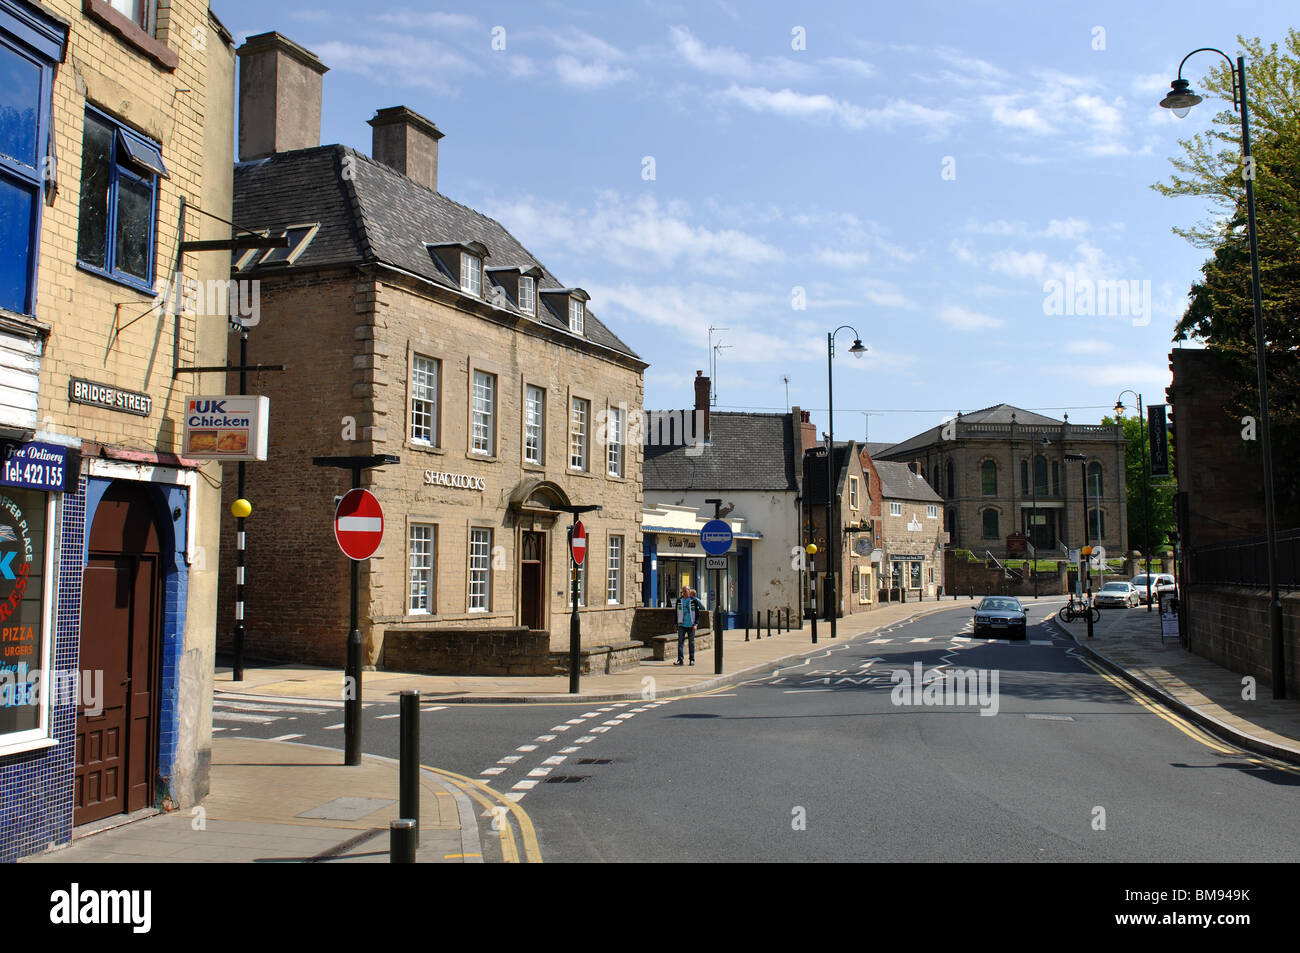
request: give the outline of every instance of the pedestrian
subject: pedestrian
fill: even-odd
[[[696,597],[696,592],[693,588],[687,587],[682,590],[682,595],[677,604],[678,658],[674,665],[683,665],[683,654],[684,642],[689,634],[689,643],[690,665],[695,665],[695,637],[699,616],[704,608]]]

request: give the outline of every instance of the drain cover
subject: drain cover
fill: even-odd
[[[578,783],[587,780],[590,776],[580,775],[552,775],[545,779],[545,783]]]
[[[574,763],[586,765],[605,765],[612,764],[614,759],[606,758],[580,758]]]

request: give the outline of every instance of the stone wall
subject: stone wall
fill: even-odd
[[[545,631],[533,631],[519,626],[496,629],[390,629],[385,633],[382,658],[384,670],[436,675],[556,675],[550,656],[550,635]]]
[[[954,592],[959,596],[968,596],[972,590],[977,597],[987,594],[1026,595],[1033,596],[1035,589],[1032,575],[1025,573],[1021,579],[1008,578],[1004,570],[987,568],[984,561],[969,561],[949,554],[944,565],[944,595],[950,597]],[[1038,594],[1043,595],[1065,594],[1066,590],[1065,575],[1059,570],[1039,573]]]
[[[1268,616],[1268,591],[1237,587],[1192,585],[1183,589],[1188,648],[1195,653],[1232,671],[1256,677],[1261,685],[1272,685],[1272,660]],[[1284,593],[1282,597],[1284,650],[1287,667],[1288,687],[1293,693],[1300,679],[1300,593]]]

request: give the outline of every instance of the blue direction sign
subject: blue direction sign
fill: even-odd
[[[729,525],[723,520],[715,519],[709,521],[702,527],[700,537],[702,547],[708,555],[719,556],[725,554],[730,550],[733,540],[733,532]]]

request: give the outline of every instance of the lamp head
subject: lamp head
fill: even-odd
[[[1175,116],[1182,118],[1186,116],[1190,108],[1202,102],[1202,98],[1191,91],[1189,81],[1182,79],[1176,79],[1171,85],[1171,90],[1160,103],[1161,106],[1172,110]]]
[[[862,343],[860,339],[855,339],[853,344],[850,348],[849,353],[860,359],[862,355],[866,353],[867,349]]]
[[[1118,417],[1122,417],[1125,411],[1125,406],[1121,400],[1117,400],[1117,402],[1114,408],[1115,415]]]

